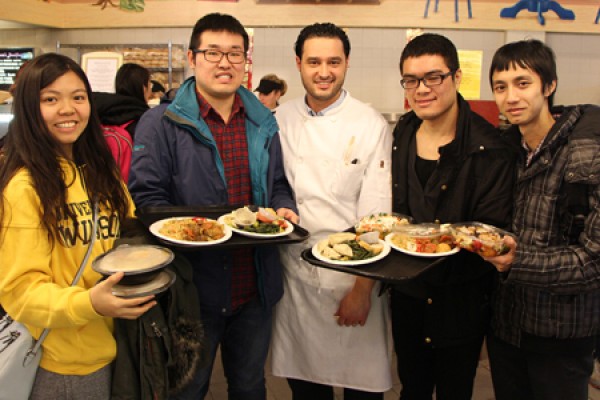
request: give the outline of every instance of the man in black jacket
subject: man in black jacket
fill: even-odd
[[[479,221],[506,228],[510,221],[511,190],[514,176],[513,157],[495,128],[474,112],[458,92],[462,75],[455,46],[446,37],[435,34],[424,34],[412,40],[404,49],[400,61],[401,82],[412,111],[404,115],[395,128],[392,158],[393,190],[393,211],[412,216],[416,222],[450,223],[469,221]],[[418,279],[392,287],[392,313],[393,335],[398,361],[398,372],[402,385],[401,400],[431,399],[435,387],[437,399],[470,399],[483,339],[489,320],[489,296],[495,274],[493,267],[477,255],[464,250],[448,258]]]

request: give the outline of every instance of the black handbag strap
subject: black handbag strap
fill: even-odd
[[[73,280],[70,286],[75,286],[79,281],[83,273],[90,256],[96,240],[99,209],[99,205],[96,200],[93,205],[93,213],[92,215],[93,221],[91,238],[85,255]],[[46,338],[50,330],[49,328],[45,328],[38,339],[27,352],[23,365],[26,365],[35,358],[42,344]]]

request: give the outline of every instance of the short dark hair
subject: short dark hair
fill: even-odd
[[[115,90],[117,94],[133,97],[146,102],[144,90],[150,81],[150,74],[149,70],[142,66],[134,63],[126,63],[121,66],[117,72],[115,80]]]
[[[442,57],[446,65],[450,71],[456,72],[460,67],[457,50],[454,44],[446,37],[442,35],[431,33],[426,33],[412,39],[405,47],[402,52],[399,64],[401,75],[403,72],[403,64],[406,59],[414,57],[418,57],[426,55],[438,55]]]
[[[249,37],[243,25],[234,17],[230,15],[218,13],[212,13],[204,16],[197,21],[193,29],[190,40],[189,49],[194,50],[198,49],[200,45],[200,36],[205,31],[221,32],[225,31],[234,34],[238,34],[242,36],[244,43],[244,51],[247,52],[249,47]]]
[[[330,23],[317,23],[304,27],[301,31],[295,43],[295,53],[297,57],[302,58],[304,44],[306,40],[314,37],[333,38],[339,38],[343,45],[346,58],[348,58],[350,53],[351,48],[349,39],[345,31],[334,24]]]
[[[558,81],[555,55],[552,49],[539,40],[531,39],[513,42],[506,44],[499,48],[494,55],[490,66],[489,77],[490,85],[492,85],[492,79],[494,72],[505,71],[518,66],[522,68],[529,69],[534,72],[540,77],[543,91],[551,86],[553,81]],[[548,97],[548,104],[550,108],[553,104],[554,92]]]

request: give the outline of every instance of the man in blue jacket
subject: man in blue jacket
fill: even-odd
[[[129,187],[137,207],[164,205],[236,205],[251,204],[273,207],[281,215],[297,223],[296,208],[283,168],[277,123],[271,112],[261,104],[253,94],[241,86],[244,75],[249,39],[244,27],[232,16],[214,13],[199,19],[192,32],[188,54],[189,65],[195,74],[184,82],[172,103],[161,105],[147,112],[139,122],[136,132]],[[198,289],[203,321],[209,346],[211,364],[199,372],[190,386],[178,398],[203,399],[207,392],[214,359],[220,343],[230,399],[265,399],[264,365],[270,340],[272,307],[282,296],[281,267],[277,247],[265,246],[256,249],[242,248],[230,251],[212,251],[187,253],[194,267],[194,279]]]

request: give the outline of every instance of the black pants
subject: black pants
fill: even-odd
[[[402,387],[400,400],[431,400],[435,388],[436,400],[471,400],[474,381],[483,343],[483,335],[473,341],[456,346],[437,348],[432,344],[426,343],[424,339],[424,315],[426,311],[419,301],[409,299],[405,296],[392,292],[392,325],[394,344],[397,357],[397,370]]]
[[[334,398],[333,386],[324,385],[306,381],[288,378],[288,383],[292,391],[293,396],[292,400],[333,400]],[[383,393],[368,392],[346,388],[344,388],[344,400],[383,400]]]
[[[554,348],[549,351],[543,351],[529,348],[525,349],[517,347],[502,341],[492,336],[488,336],[487,345],[496,400],[587,400],[589,378],[593,370],[593,359],[594,337],[576,344],[576,351],[572,351],[560,345],[560,340],[555,340]],[[556,351],[556,347],[563,347],[565,351]],[[581,344],[589,350],[582,352]],[[540,340],[553,340],[540,338]]]

